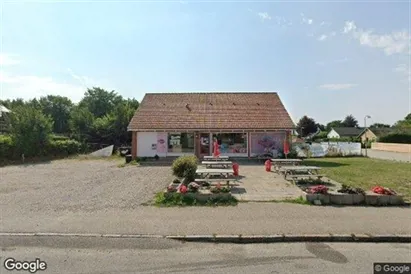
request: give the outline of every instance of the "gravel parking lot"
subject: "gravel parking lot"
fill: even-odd
[[[93,160],[61,160],[43,164],[14,166],[0,168],[0,203],[3,209],[8,209],[23,214],[31,212],[48,211],[58,212],[62,211],[71,212],[85,211],[91,212],[113,208],[122,209],[132,209],[152,199],[155,193],[163,189],[172,178],[170,167],[166,166],[144,167],[131,166],[122,168],[117,167],[119,161]]]

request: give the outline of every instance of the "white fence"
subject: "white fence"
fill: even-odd
[[[307,144],[294,144],[298,156],[303,158],[308,157],[343,156],[361,156],[361,143],[343,142],[323,142],[321,143],[312,143],[311,145]]]

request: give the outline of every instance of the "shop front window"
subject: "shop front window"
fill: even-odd
[[[213,134],[213,139],[216,138],[218,142],[220,150],[221,153],[236,154],[234,153],[243,154],[247,153],[247,134],[245,133],[222,133],[220,134]]]
[[[169,133],[168,136],[168,153],[194,153],[194,134],[190,133]]]

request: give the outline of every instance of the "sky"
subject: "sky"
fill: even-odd
[[[127,98],[142,99],[145,93],[162,92],[229,91],[276,91],[294,120],[306,115],[321,123],[342,119],[352,113],[362,126],[365,115],[371,115],[367,123],[379,122],[391,124],[411,113],[410,68],[410,3],[406,1],[399,2],[321,1],[248,2],[230,1],[69,1],[15,1],[1,1],[0,82],[0,99],[22,98],[27,99],[52,94],[66,96],[78,103],[88,87],[96,86],[115,91]]]

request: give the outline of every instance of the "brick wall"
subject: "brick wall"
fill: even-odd
[[[411,152],[411,144],[403,144],[389,143],[385,143],[375,142],[371,144],[371,149],[378,150],[394,152],[398,152],[409,153]]]

